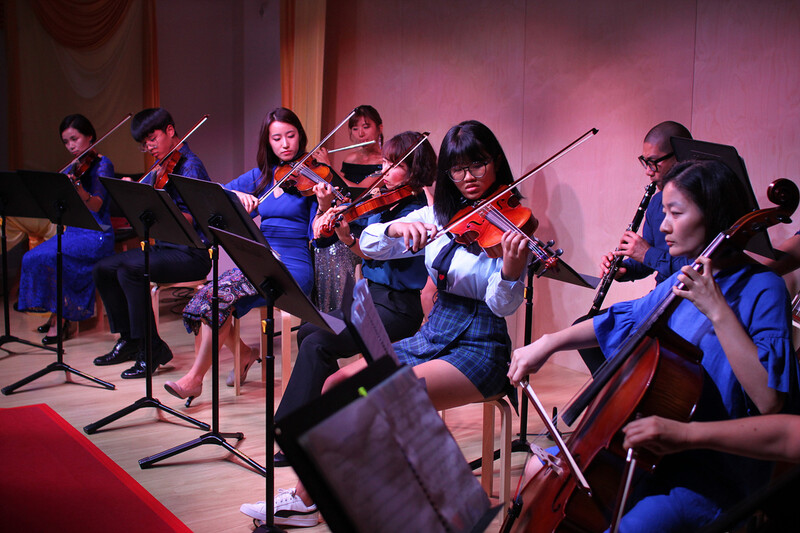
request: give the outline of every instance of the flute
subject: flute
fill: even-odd
[[[329,154],[352,149],[372,144],[376,142],[375,140],[372,140],[364,142],[355,144],[343,147],[332,149],[328,151]]]

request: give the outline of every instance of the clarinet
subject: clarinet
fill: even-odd
[[[590,318],[598,314],[610,287],[621,265],[623,258],[622,256],[616,256],[612,262],[608,272],[603,277],[600,282],[590,310],[585,317]],[[638,207],[634,217],[627,230],[637,232],[643,219],[651,198],[655,192],[656,188],[656,182],[651,182],[645,189],[645,193]]]

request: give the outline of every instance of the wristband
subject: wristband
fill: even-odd
[[[351,243],[345,245],[349,248],[353,248],[351,247],[355,246],[358,241],[358,239],[352,234],[354,233],[350,233],[350,237],[353,239]]]

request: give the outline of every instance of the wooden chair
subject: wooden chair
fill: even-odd
[[[505,508],[509,505],[511,496],[511,462],[512,430],[511,426],[512,412],[510,405],[504,395],[498,395],[478,403],[483,403],[482,447],[481,466],[481,485],[491,498],[493,492],[495,435],[495,408],[499,411],[501,419],[500,430],[500,472],[499,503]]]
[[[291,373],[292,328],[293,316],[286,312],[276,308],[275,311],[280,313],[281,351],[281,392],[283,393]],[[232,315],[231,335],[236,347],[234,351],[234,393],[237,397],[241,392],[241,384],[240,380],[241,372],[240,349],[240,333],[241,321]],[[260,340],[261,374],[262,382],[266,382],[267,368],[267,362],[265,356],[267,350],[266,343],[266,337],[261,330]],[[261,324],[266,320],[266,307],[260,307]]]
[[[183,287],[192,289],[196,291],[201,286],[208,280],[204,279],[191,281],[172,283],[151,283],[151,300],[154,317],[154,321],[157,327],[160,322],[160,297],[162,292],[167,289]]]

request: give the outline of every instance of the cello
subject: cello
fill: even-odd
[[[688,421],[698,400],[703,381],[699,350],[666,327],[667,319],[681,299],[670,290],[657,306],[633,331],[591,383],[564,412],[563,419],[571,425],[585,409],[585,414],[566,444],[568,448],[546,462],[521,491],[522,505],[521,520],[514,531],[536,532],[567,531],[595,532],[605,530],[624,509],[624,499],[618,497],[626,454],[622,447],[621,428],[635,416],[656,414],[663,417]],[[777,207],[748,213],[714,239],[700,255],[711,259],[730,244],[742,248],[754,233],[772,225],[789,222],[800,200],[797,188],[791,181],[780,179],[769,185],[768,197]],[[637,466],[646,471],[654,470],[659,457],[642,451],[637,458]],[[573,456],[580,472],[589,483],[581,489],[573,469],[564,467]],[[703,264],[696,260],[692,268],[698,272]],[[683,283],[678,281],[676,288],[683,289]]]

